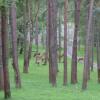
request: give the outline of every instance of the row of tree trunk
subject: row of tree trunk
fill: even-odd
[[[8,39],[8,35],[7,28],[8,30],[7,21],[7,11],[5,6],[6,5],[2,6],[1,7],[0,14],[1,12],[0,21],[1,23],[0,24],[1,28],[0,33],[0,89],[4,90],[5,98],[9,98],[11,97],[10,86],[9,74],[8,67],[8,42],[9,44]],[[12,65],[14,70],[15,76],[15,78],[16,88],[21,88],[21,82],[19,69],[18,62],[17,44],[16,26],[16,5],[15,1],[12,1],[10,5],[9,14],[11,16],[9,16],[11,20],[8,21],[10,22],[9,25],[11,29],[12,43],[12,57],[13,55],[12,60],[13,58],[12,62],[13,60]]]
[[[48,56],[48,51],[49,53],[49,82],[53,85],[51,86],[56,86],[56,82],[58,69],[57,58],[57,11],[58,13],[57,4],[57,0],[48,0],[47,5],[48,12],[47,13],[47,34],[46,39],[47,37],[47,42],[46,46],[47,46],[46,51]],[[5,98],[9,98],[11,97],[10,86],[9,74],[8,67],[8,43],[7,22],[7,16],[6,7],[4,6],[1,7],[0,16],[0,26],[0,51],[0,89],[3,89],[5,94]],[[93,10],[94,0],[90,0],[89,2],[87,14],[86,42],[85,47],[84,66],[83,76],[83,80],[82,89],[86,89],[87,87],[87,83],[90,78],[90,66],[92,71],[93,69],[93,58],[91,61],[91,54],[93,57],[93,41],[91,41],[91,36],[93,40],[93,34],[91,35],[91,26],[93,19]],[[31,56],[32,46],[32,42],[33,38],[32,37],[33,27],[32,8],[32,0],[25,0],[25,10],[24,14],[25,21],[25,25],[24,29],[25,33],[25,38],[24,57],[24,64],[23,71],[24,73],[28,73],[29,67],[29,63]],[[21,81],[19,68],[18,61],[17,44],[16,25],[16,5],[15,1],[12,1],[10,6],[10,24],[12,40],[12,49],[13,67],[15,75],[15,78],[16,88],[21,88]],[[78,80],[77,77],[77,36],[79,31],[80,13],[81,4],[81,0],[75,0],[75,26],[73,44],[72,58],[71,75],[71,82],[72,84],[76,84]],[[67,40],[67,32],[68,12],[68,0],[64,0],[64,70],[63,81],[63,85],[67,85]],[[98,75],[98,81],[100,84],[100,60],[99,56],[100,46],[99,41],[97,41],[97,55]],[[36,28],[37,32],[36,37],[36,42],[38,39],[38,14],[39,12],[37,10],[36,19]],[[61,36],[60,31],[61,33],[61,26],[59,26],[59,36],[60,38]],[[59,48],[60,49],[61,47],[61,41],[59,37]],[[37,8],[39,11],[39,1],[37,1]],[[37,53],[38,51],[38,43],[37,45]],[[60,22],[60,18],[59,20],[59,24],[61,24]],[[61,51],[59,51],[59,54],[61,54]]]
[[[57,1],[55,0],[48,0],[48,9],[47,26],[48,32],[47,30],[49,36],[48,40],[49,46],[49,78],[50,84],[51,82],[54,87],[56,85],[57,69],[58,68],[57,63],[57,30],[57,20],[56,22],[57,16]],[[92,72],[93,70],[93,56],[94,38],[94,33],[93,35],[94,29],[93,31],[94,27],[93,12],[94,0],[91,0],[89,1],[88,2],[87,18],[86,21],[87,21],[86,26],[86,40],[85,49],[84,64],[83,77],[83,81],[82,88],[83,90],[87,88],[87,82],[90,78],[90,67]],[[77,75],[77,39],[79,32],[80,16],[81,2],[83,1],[79,0],[75,0],[75,18],[74,16],[75,22],[74,36],[73,41],[72,57],[71,74],[71,82],[72,84],[76,84],[78,82]],[[67,83],[67,32],[68,12],[67,14],[68,8],[68,0],[65,0],[64,3],[64,79],[63,84],[66,85]],[[100,78],[99,57],[98,53],[99,51],[99,45],[97,41],[97,56],[98,74],[98,83],[100,80],[99,76]],[[59,48],[61,48],[61,42],[60,40],[61,36],[60,31],[61,33],[60,25],[59,26]],[[61,54],[61,52],[59,49],[59,54]],[[61,25],[60,21],[59,19],[59,25],[60,23]],[[60,62],[60,59],[59,60]]]

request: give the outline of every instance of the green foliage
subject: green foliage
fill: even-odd
[[[0,0],[0,6],[4,3],[2,1],[4,0]]]
[[[0,0],[0,6],[5,6],[7,2],[7,0]]]

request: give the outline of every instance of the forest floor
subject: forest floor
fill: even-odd
[[[21,71],[22,87],[21,89],[17,89],[15,88],[14,79],[14,75],[13,70],[11,64],[9,64],[10,72],[11,90],[12,94],[12,98],[9,100],[67,100],[65,99],[72,100],[99,100],[100,98],[100,86],[97,82],[97,77],[96,70],[93,71],[95,72],[91,72],[91,79],[88,84],[88,89],[86,91],[82,91],[81,89],[83,73],[83,65],[79,63],[78,66],[78,83],[75,85],[71,85],[70,82],[70,71],[71,67],[70,66],[71,61],[72,60],[68,59],[68,84],[67,86],[63,86],[63,64],[59,64],[59,68],[60,72],[58,74],[57,83],[57,87],[53,88],[49,83],[48,78],[48,64],[47,66],[39,65],[35,64],[34,60],[32,58],[31,60],[29,69],[29,73],[28,74],[24,74],[22,70],[23,68],[23,57],[20,57],[19,60],[20,69]],[[0,92],[0,100],[3,100],[3,94],[4,93]]]
[[[61,63],[59,63],[59,71],[57,81],[57,87],[53,88],[49,83],[48,78],[48,65],[44,66],[41,64],[39,65],[35,64],[35,61],[33,57],[32,58],[30,63],[29,72],[28,74],[24,74],[23,71],[23,58],[21,55],[19,58],[20,73],[21,71],[22,88],[20,89],[16,89],[15,87],[14,78],[14,74],[13,69],[10,62],[9,66],[11,87],[11,91],[12,97],[10,100],[99,100],[100,98],[100,84],[97,83],[97,71],[95,68],[93,72],[91,72],[91,79],[88,83],[88,87],[86,91],[82,91],[81,87],[82,87],[83,69],[83,64],[79,63],[78,64],[78,83],[75,85],[71,85],[70,83],[71,65],[71,61],[72,60],[68,59],[68,82],[67,86],[63,86],[63,64]],[[0,100],[3,100],[3,92],[0,92]]]

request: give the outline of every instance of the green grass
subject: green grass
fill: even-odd
[[[83,46],[79,49],[81,50],[78,50],[77,54],[79,55],[77,56],[81,56],[84,57],[84,47]]]
[[[48,66],[44,66],[35,64],[35,62],[33,58],[32,58],[30,63],[29,72],[28,74],[24,74],[23,71],[23,57],[20,57],[19,59],[20,73],[21,71],[22,88],[20,89],[16,89],[15,86],[14,79],[14,75],[13,70],[11,64],[9,64],[10,73],[11,91],[12,98],[9,100],[99,100],[100,96],[100,86],[97,82],[97,74],[95,69],[94,72],[91,73],[91,79],[88,84],[88,89],[86,91],[82,91],[81,89],[83,73],[83,66],[80,62],[78,65],[78,83],[75,85],[71,85],[70,83],[71,61],[72,60],[68,59],[68,84],[67,86],[63,86],[63,65],[61,62],[59,65],[59,69],[60,71],[58,75],[57,82],[57,87],[53,88],[49,83],[48,78]],[[3,92],[0,92],[0,100],[3,100]]]

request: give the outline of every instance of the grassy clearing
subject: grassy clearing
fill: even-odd
[[[67,100],[65,99],[72,100],[99,100],[100,96],[100,85],[98,84],[97,83],[97,78],[96,69],[95,71],[91,73],[91,79],[88,84],[88,88],[87,91],[82,91],[81,89],[82,79],[83,69],[83,65],[79,63],[78,66],[78,84],[74,85],[71,85],[70,82],[70,70],[71,66],[70,64],[71,62],[69,58],[68,61],[68,84],[65,88],[62,84],[63,84],[63,64],[60,63],[59,66],[60,71],[58,75],[57,83],[57,87],[56,88],[52,88],[48,81],[48,66],[36,65],[33,58],[32,57],[29,70],[29,74],[23,74],[23,70],[22,72],[23,66],[23,57],[20,57],[19,60],[21,74],[22,84],[22,89],[15,89],[15,86],[13,78],[13,70],[11,64],[9,64],[10,74],[11,87],[12,97],[10,100]],[[3,100],[3,92],[0,92],[0,100]]]

